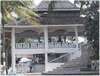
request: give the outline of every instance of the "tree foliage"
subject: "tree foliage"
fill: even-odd
[[[97,59],[99,58],[99,1],[85,0],[87,1],[76,0],[75,3],[80,5],[80,15],[84,15],[86,21],[85,24],[85,34],[87,38],[89,44],[91,44],[95,52],[94,58]]]
[[[7,0],[9,1],[5,0],[1,0],[0,3],[1,9],[0,9],[2,17],[1,21],[2,25],[1,23],[2,27],[2,46],[1,55],[2,53],[1,57],[2,61],[1,62],[5,61],[6,63],[6,72],[8,67],[9,67],[9,63],[10,59],[9,58],[11,54],[11,51],[8,51],[12,49],[9,49],[10,47],[11,46],[7,44],[5,37],[5,32],[4,25],[9,23],[12,22],[17,21],[24,20],[33,25],[37,24],[35,25],[39,24],[39,20],[37,19],[38,15],[34,10],[30,8],[32,5],[32,0]],[[3,58],[3,53],[5,53],[5,58]]]
[[[29,7],[30,6],[32,5],[32,0],[25,1],[23,0],[20,1],[18,0],[15,1],[1,1],[1,8],[2,18],[4,23],[8,23],[14,20],[15,18],[12,14],[12,12],[16,14],[18,17],[17,19],[23,19],[34,25],[34,24],[38,24],[39,22],[37,18],[39,16],[33,11],[34,10]]]

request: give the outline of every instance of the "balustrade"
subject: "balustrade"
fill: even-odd
[[[40,48],[40,49],[44,48],[44,43],[16,43],[16,47],[15,45],[16,49],[36,49]]]
[[[67,43],[56,42],[53,42],[49,43],[49,48],[76,48],[76,44],[74,43],[69,43],[65,42]]]
[[[45,43],[16,43],[16,47],[15,45],[16,49],[43,49],[45,47],[44,44]],[[65,42],[67,43],[55,42],[49,42],[48,44],[49,48],[76,48],[76,43],[71,43]]]

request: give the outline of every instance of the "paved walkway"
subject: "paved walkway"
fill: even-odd
[[[52,73],[50,74],[46,73],[43,75],[99,75],[99,71],[65,71],[67,72],[56,74],[58,73]]]
[[[20,74],[16,74],[18,75],[0,75],[1,76],[75,76],[73,75],[42,75],[30,74],[31,75],[27,74],[26,75]],[[98,75],[88,75],[91,76],[100,76]],[[88,76],[86,75],[80,75],[83,76]],[[77,76],[81,76],[79,75],[74,75]]]
[[[41,75],[41,73],[31,73],[21,74],[9,75],[0,75],[1,76],[66,76],[70,75],[68,76],[72,75],[73,76],[73,75],[78,76],[82,75],[80,76],[84,75],[82,76],[87,75],[88,75],[92,76],[90,75],[95,76],[99,76],[98,72],[99,73],[100,72],[94,71],[83,71],[79,72],[68,72],[70,73],[66,72],[66,74],[49,74]]]

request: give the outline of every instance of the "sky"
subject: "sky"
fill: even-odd
[[[34,0],[35,5],[37,6],[42,0]],[[74,0],[68,0],[72,3],[74,3]],[[59,0],[61,1],[63,0]]]

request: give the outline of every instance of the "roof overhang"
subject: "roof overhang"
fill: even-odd
[[[41,27],[53,27],[66,26],[74,26],[72,27],[79,26],[84,26],[84,24],[67,24],[65,25],[6,25],[3,27],[8,28],[28,28]],[[2,27],[1,25],[0,27]]]

